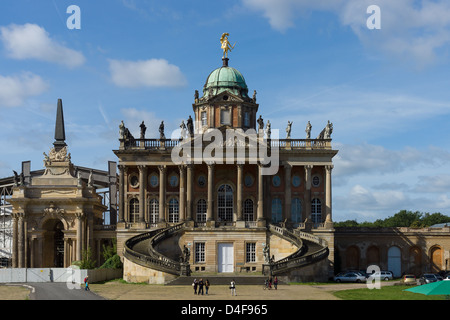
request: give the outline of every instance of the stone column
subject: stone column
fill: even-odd
[[[13,236],[12,251],[12,268],[17,268],[18,266],[18,218],[17,214],[13,214],[12,217]]]
[[[193,220],[192,210],[193,204],[193,184],[194,174],[193,170],[194,170],[193,164],[188,164],[186,165],[187,169],[187,184],[186,205],[186,220],[189,221]]]
[[[207,222],[213,221],[214,220],[213,216],[214,204],[214,163],[210,162],[208,164],[207,162],[208,172],[208,182],[207,180],[208,185],[207,190],[208,188],[207,205]]]
[[[146,188],[147,182],[146,184],[147,176],[147,167],[143,165],[138,165],[139,173],[139,223],[145,223],[144,214],[145,216],[146,208]]]
[[[264,212],[263,208],[264,200],[264,191],[263,189],[264,185],[263,181],[264,181],[262,173],[263,169],[263,165],[259,163],[258,168],[258,190],[257,211],[257,217],[258,225],[263,226],[264,224]]]
[[[332,221],[332,191],[331,174],[333,167],[333,165],[327,165],[326,167],[325,165],[326,177],[326,191],[325,195],[326,209],[326,218],[325,222],[327,223],[331,223]]]
[[[179,206],[180,222],[184,222],[186,220],[185,203],[185,166],[183,165],[179,165],[180,178],[179,181]]]
[[[159,191],[159,222],[164,224],[166,220],[165,216],[166,210],[165,211],[166,205],[166,166],[164,165],[159,165],[158,167],[160,172]]]
[[[125,172],[125,167],[124,165],[120,165],[118,166],[119,170],[119,223],[123,223],[125,221],[124,218],[124,211],[125,205],[124,201],[125,189],[125,182],[124,178]]]
[[[243,219],[243,168],[244,164],[237,164],[237,221],[242,221]]]
[[[285,176],[285,192],[284,217],[287,221],[289,224],[291,221],[291,172],[292,166],[288,163],[287,162],[284,166]]]
[[[77,247],[76,256],[76,260],[78,260],[78,261],[82,259],[82,220],[84,216],[85,215],[81,212],[79,212],[75,214],[75,215],[77,223],[76,245]]]
[[[24,262],[25,254],[25,243],[24,234],[25,236],[24,227],[24,213],[22,212],[18,214],[18,264],[18,268],[24,268],[25,266],[25,260]]]
[[[305,195],[305,217],[306,215],[305,224],[305,228],[308,229],[312,227],[311,210],[311,174],[313,166],[314,165],[305,165]]]

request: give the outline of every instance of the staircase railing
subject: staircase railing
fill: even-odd
[[[298,250],[289,256],[274,262],[272,262],[263,266],[263,271],[264,275],[269,273],[273,275],[279,274],[317,262],[327,257],[329,253],[328,244],[325,240],[311,234],[296,230],[291,231],[285,228],[269,224],[268,229],[270,232],[279,236],[297,246]],[[311,253],[307,253],[307,246],[303,240],[309,241],[319,245],[320,249]]]
[[[124,257],[135,263],[149,268],[175,275],[190,275],[190,268],[189,263],[176,261],[158,252],[154,247],[163,240],[183,230],[184,230],[184,223],[164,229],[159,229],[144,233],[131,238],[125,242],[124,251]],[[138,243],[145,240],[149,240],[148,254],[141,253],[133,250],[134,246]]]

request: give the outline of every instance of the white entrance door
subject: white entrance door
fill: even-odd
[[[234,271],[233,267],[234,263],[234,253],[233,244],[231,243],[219,243],[218,248],[218,272],[222,272],[223,273],[228,272],[232,272]]]

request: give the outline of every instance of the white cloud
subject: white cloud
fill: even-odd
[[[67,47],[50,38],[49,34],[41,27],[35,24],[26,24],[22,25],[12,24],[6,27],[1,27],[0,30],[1,35],[0,38],[2,41],[9,57],[15,59],[21,60],[28,59],[33,59],[60,64],[70,68],[81,66],[85,61],[83,54]]]
[[[109,67],[113,83],[120,87],[136,88],[139,87],[181,87],[186,85],[186,80],[179,67],[171,64],[165,59],[154,59],[137,61],[111,60],[109,62]]]
[[[376,50],[380,50],[403,60],[410,60],[420,67],[436,61],[437,57],[436,51],[450,44],[450,2],[445,0],[427,1],[403,0],[379,0],[375,2],[371,0],[323,0],[319,1],[309,0],[302,1],[294,0],[242,0],[245,6],[255,11],[260,12],[267,18],[273,29],[283,32],[295,25],[295,20],[300,17],[304,18],[313,11],[325,11],[335,13],[344,26],[349,26],[365,45]],[[366,11],[369,6],[374,4],[379,5],[381,12],[381,30],[369,30],[366,25],[367,19],[371,16]]]
[[[19,75],[9,76],[0,76],[0,107],[14,107],[23,105],[26,99],[33,96],[37,96],[47,90],[49,86],[42,78],[34,74],[30,73],[23,73]]]

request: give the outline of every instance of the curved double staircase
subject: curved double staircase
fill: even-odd
[[[157,250],[157,246],[164,240],[174,236],[185,232],[184,222],[167,228],[157,229],[132,237],[125,242],[124,249],[124,257],[132,262],[145,267],[170,274],[180,276],[189,276],[191,272],[189,263],[185,261],[182,251],[172,254],[172,257],[178,256],[178,259],[170,258]],[[291,230],[281,226],[270,224],[267,227],[267,231],[293,244],[297,249],[295,252],[284,258],[276,261],[272,261],[263,265],[263,275],[280,275],[301,267],[316,263],[326,258],[329,254],[328,243],[324,240],[309,233],[303,232],[297,229]]]

